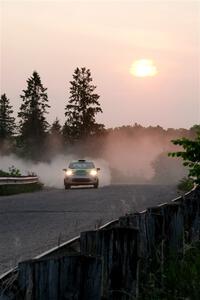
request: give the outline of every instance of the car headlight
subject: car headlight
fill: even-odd
[[[66,175],[69,176],[71,176],[73,174],[72,169],[71,171],[70,169],[66,171]]]
[[[94,169],[90,171],[90,175],[92,176],[96,176],[97,174],[97,170]]]

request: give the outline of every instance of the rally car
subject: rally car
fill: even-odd
[[[98,188],[99,184],[98,171],[100,171],[100,168],[96,168],[93,162],[80,159],[80,160],[70,162],[68,167],[67,169],[63,169],[65,172],[64,183],[65,189],[70,189],[72,185],[73,186],[86,185],[93,185],[94,188]]]

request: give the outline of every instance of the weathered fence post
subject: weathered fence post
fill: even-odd
[[[101,260],[93,257],[89,257],[78,255],[73,256],[69,256],[55,259],[28,261],[19,264],[19,277],[18,281],[21,294],[18,296],[17,300],[61,300],[100,300],[101,296],[101,285],[102,265]]]
[[[182,256],[184,251],[184,243],[190,243],[200,240],[200,188],[199,187],[184,196],[178,198],[173,201],[149,208],[143,212],[130,214],[120,218],[117,226],[117,222],[111,223],[108,228],[100,229],[96,231],[89,231],[81,233],[79,249],[79,240],[77,240],[75,245],[69,244],[67,248],[45,255],[46,259],[37,259],[24,262],[19,264],[18,273],[15,270],[14,288],[4,295],[12,300],[106,300],[125,300],[136,299],[141,290],[142,285],[148,283],[149,274],[152,273],[156,276],[155,285],[161,287],[163,283],[163,274],[167,261],[174,255]],[[3,290],[5,287],[4,280],[1,284]],[[81,253],[77,254],[80,249]],[[76,254],[72,254],[75,250]],[[11,296],[15,294],[14,298]]]
[[[138,232],[136,229],[128,228],[122,228],[113,228],[109,230],[92,231],[84,232],[81,235],[80,244],[81,242],[81,252],[86,255],[93,255],[101,257],[103,265],[102,284],[102,296],[106,299],[114,299],[127,300],[135,297],[137,284],[138,252]]]
[[[200,240],[200,187],[197,187],[197,188],[184,196],[183,197],[182,203],[184,211],[184,216],[185,236],[185,243],[189,243]]]

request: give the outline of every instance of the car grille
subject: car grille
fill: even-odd
[[[71,180],[75,183],[87,183],[92,181],[88,178],[73,178],[73,180]]]
[[[82,176],[87,175],[87,171],[85,170],[76,170],[74,173],[74,175]]]

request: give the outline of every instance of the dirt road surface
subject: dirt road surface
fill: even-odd
[[[47,189],[34,193],[0,197],[0,275],[16,265],[19,261],[31,258],[65,241],[78,235],[81,231],[93,229],[102,225],[127,213],[144,210],[147,207],[171,200],[177,196],[176,190],[175,186],[151,185],[112,185],[96,189],[86,188],[66,190],[58,189]]]

